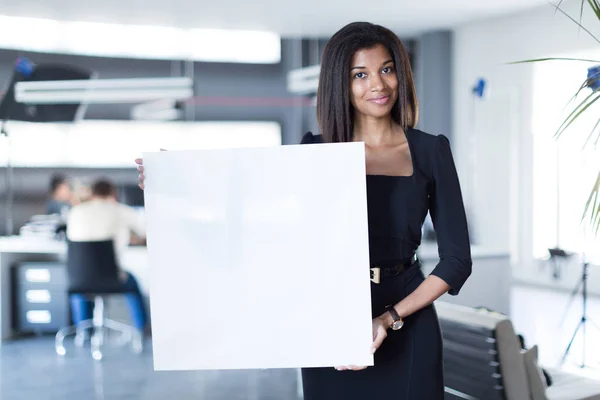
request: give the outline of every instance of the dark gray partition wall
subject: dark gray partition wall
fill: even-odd
[[[436,134],[443,134],[452,139],[452,95],[451,91],[452,71],[452,31],[439,31],[424,34],[416,41],[414,50],[415,58],[413,64],[418,95],[420,102],[420,112],[421,116],[419,124],[420,129]]]

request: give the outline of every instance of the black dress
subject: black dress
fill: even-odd
[[[372,265],[392,264],[411,259],[421,242],[421,230],[426,214],[430,212],[437,236],[440,260],[432,273],[449,284],[451,296],[457,294],[471,272],[470,244],[465,213],[458,179],[448,139],[444,135],[435,136],[410,128],[406,133],[413,165],[413,176],[366,175],[367,191],[370,260]],[[373,366],[361,371],[337,371],[333,368],[306,368],[302,370],[304,395],[306,400],[443,400],[444,392],[441,332],[435,310],[433,304],[407,317],[403,328],[398,331],[388,331],[388,336],[375,354]],[[381,280],[380,284],[371,283],[372,316],[376,317],[383,314],[387,305],[397,303],[418,287],[425,278],[417,263],[398,276]],[[301,143],[320,143],[323,139],[308,132]]]

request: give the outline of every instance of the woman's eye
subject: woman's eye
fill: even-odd
[[[359,79],[363,78],[365,75],[365,73],[363,72],[359,72],[355,74],[354,77],[354,78]]]
[[[391,73],[393,71],[392,67],[384,67],[383,70],[384,73]]]

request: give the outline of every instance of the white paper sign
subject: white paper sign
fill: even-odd
[[[293,368],[345,365],[373,365],[368,243],[364,145],[360,143],[296,145],[260,148],[179,151],[144,154],[146,185],[145,196],[150,272],[150,296],[153,339],[154,367],[158,370]]]

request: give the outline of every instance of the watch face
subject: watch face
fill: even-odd
[[[404,322],[401,320],[397,321],[393,321],[395,322],[392,324],[392,330],[398,330],[403,327]]]

